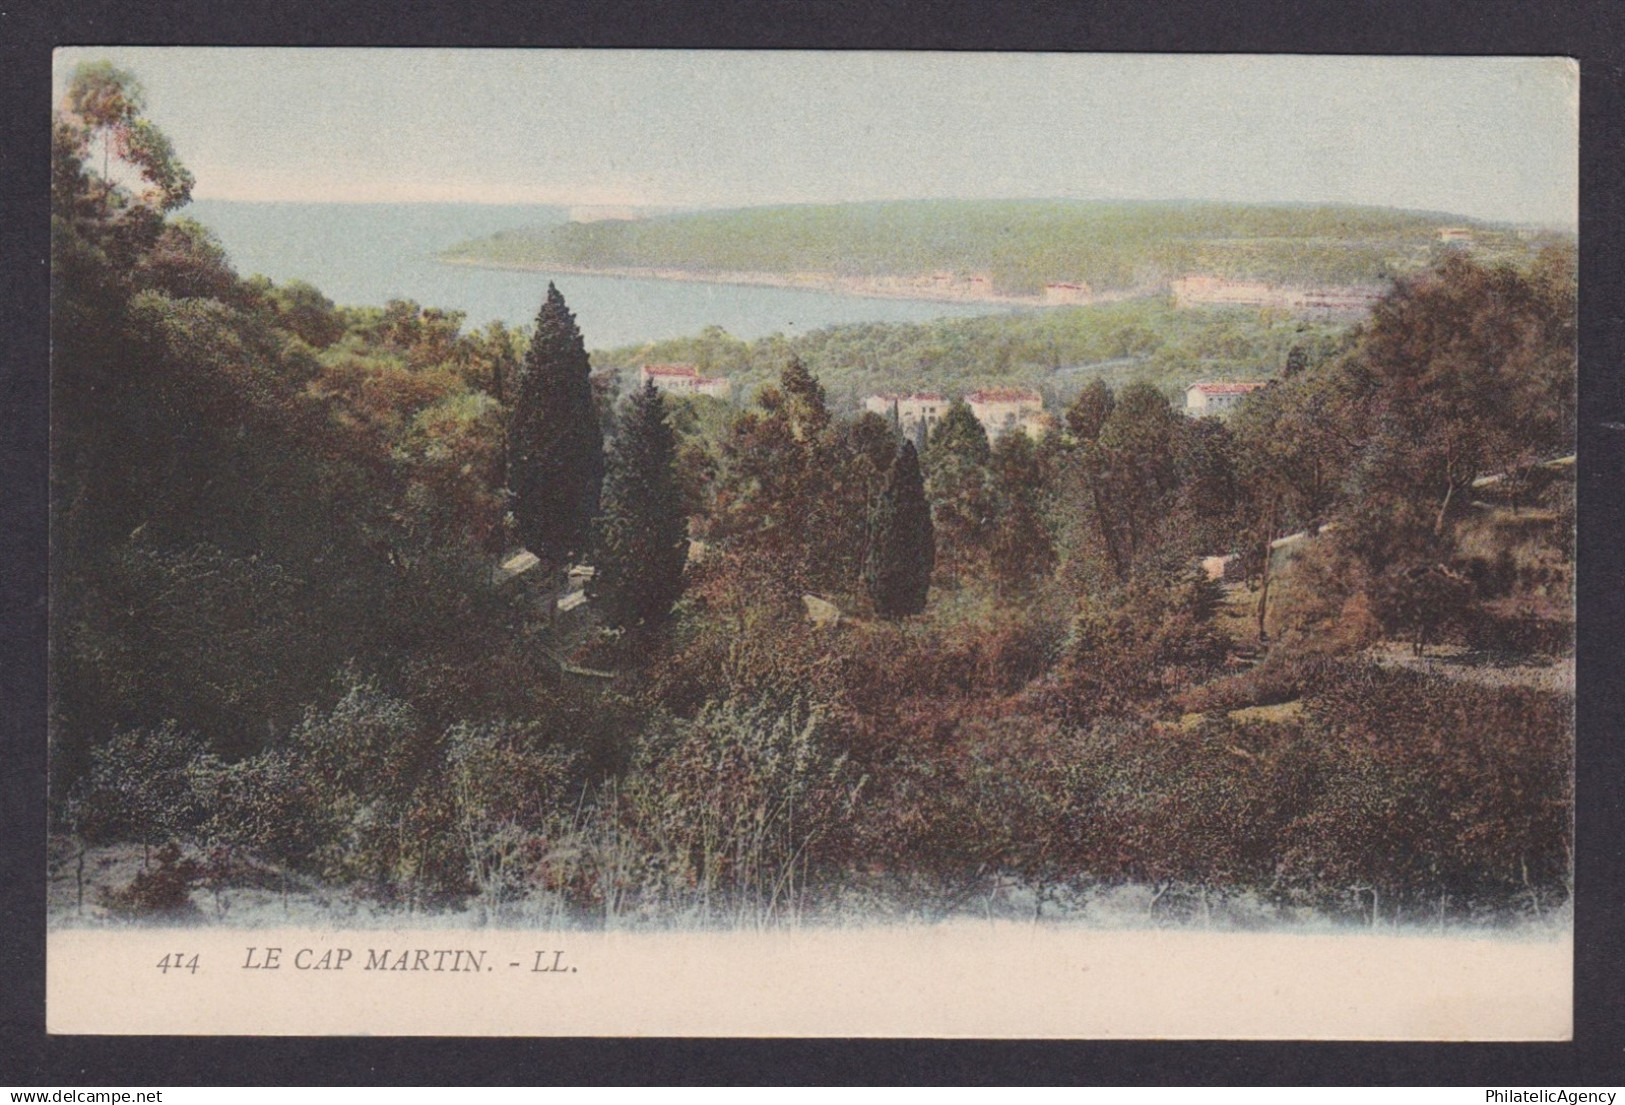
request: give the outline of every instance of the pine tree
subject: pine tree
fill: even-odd
[[[928,450],[933,454],[952,453],[969,462],[980,465],[987,463],[991,451],[987,432],[963,398],[956,398],[949,405],[942,420],[930,434]]]
[[[1046,495],[1048,481],[1045,466],[1029,435],[1020,431],[1003,434],[993,447],[990,460],[997,511],[990,548],[990,569],[995,583],[1006,593],[1018,592],[1053,571],[1056,559],[1052,538],[1044,522],[1041,501]]]
[[[1097,440],[1115,405],[1115,398],[1102,379],[1096,377],[1081,391],[1065,414],[1066,426],[1078,444],[1091,444]]]
[[[508,439],[508,485],[520,542],[539,559],[549,578],[555,578],[587,549],[591,528],[597,514],[604,469],[602,428],[595,412],[589,361],[579,329],[561,294],[551,282],[538,314],[535,332],[514,384]]]
[[[589,589],[604,623],[617,628],[653,627],[665,620],[680,593],[687,550],[687,521],[676,476],[676,442],[660,392],[650,382],[623,405],[617,434],[611,447],[603,494],[603,513],[594,561],[596,572]]]
[[[952,401],[940,422],[932,429],[923,456],[929,496],[936,528],[937,548],[944,583],[950,584],[980,577],[986,572],[990,529],[996,509],[987,464],[991,451],[986,431],[963,398]]]
[[[832,419],[824,389],[819,381],[806,367],[799,357],[793,355],[781,374],[780,389],[785,401],[784,410],[789,420],[791,430],[797,439],[814,442],[830,427]]]
[[[871,508],[864,572],[866,586],[877,613],[884,618],[896,618],[924,611],[935,558],[935,544],[932,522],[914,444],[905,442],[898,450],[882,491]]]
[[[859,470],[844,429],[830,415],[821,384],[794,358],[782,373],[780,385],[761,388],[754,408],[737,417],[721,446],[722,470],[718,483],[719,512],[708,537],[725,544],[731,553],[749,560],[753,569],[769,579],[780,597],[793,600],[807,592],[840,591],[850,587],[860,573],[865,543],[865,512],[869,497],[868,473]]]

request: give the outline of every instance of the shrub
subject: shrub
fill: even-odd
[[[173,721],[154,728],[123,731],[92,751],[90,771],[81,782],[70,804],[78,819],[78,830],[90,843],[138,842],[147,847],[164,844],[191,831],[205,816],[194,776],[194,765],[206,755],[202,738],[179,729]]]
[[[533,727],[496,724],[479,726],[459,724],[447,733],[447,778],[454,814],[457,845],[463,854],[466,881],[482,907],[491,913],[546,883],[544,869],[551,844],[567,834],[571,813],[582,796],[584,784],[579,754],[550,744]]]
[[[1067,718],[1081,720],[1155,705],[1169,691],[1194,683],[1217,667],[1227,648],[1226,638],[1211,626],[1212,590],[1206,582],[1193,579],[1142,580],[1116,605],[1086,597],[1074,622],[1051,696]]]
[[[189,896],[203,870],[196,861],[183,855],[178,845],[170,842],[157,852],[158,867],[138,872],[127,887],[103,890],[102,902],[112,913],[133,917],[162,917],[173,920],[193,915],[198,911]]]
[[[1189,712],[1227,711],[1254,706],[1279,704],[1299,699],[1321,684],[1336,665],[1336,661],[1320,655],[1277,646],[1268,653],[1258,665],[1234,675],[1200,684],[1176,695],[1173,701],[1183,710]]]
[[[670,720],[647,735],[623,784],[599,803],[616,817],[612,828],[636,841],[640,862],[638,893],[667,905],[696,907],[704,920],[729,912],[736,920],[766,923],[796,915],[807,902],[811,872],[830,872],[843,855],[843,837],[862,786],[841,755],[832,752],[822,716],[799,699],[766,699],[751,702],[735,699],[709,705],[691,722]],[[602,822],[597,829],[602,844],[611,826]]]

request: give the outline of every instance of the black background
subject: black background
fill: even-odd
[[[1625,443],[1625,294],[1621,287],[1621,96],[1625,89],[1625,6],[1614,2],[1171,0],[999,3],[810,2],[460,3],[455,0],[357,3],[281,0],[25,3],[0,10],[0,390],[0,634],[0,1085],[23,1087],[194,1085],[897,1084],[1447,1085],[1508,1087],[1625,1084],[1625,823],[1625,760],[1619,637],[1625,588],[1620,552]],[[46,1037],[44,1022],[48,157],[52,47],[99,44],[648,47],[1564,55],[1581,59],[1581,326],[1578,777],[1574,1043],[1521,1045],[1184,1042],[849,1040],[490,1039]]]

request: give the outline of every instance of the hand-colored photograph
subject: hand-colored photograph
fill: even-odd
[[[1578,66],[1566,58],[829,52],[82,47],[55,52],[52,126],[48,1023],[54,1033],[128,1033],[1555,1040],[1572,1036]]]

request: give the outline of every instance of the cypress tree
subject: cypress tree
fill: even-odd
[[[906,442],[898,449],[882,490],[870,510],[864,580],[877,613],[884,618],[896,618],[924,611],[935,558],[934,531],[916,451],[911,442]]]
[[[661,394],[650,382],[625,402],[610,453],[603,493],[603,513],[594,561],[596,573],[588,589],[605,624],[620,628],[653,627],[664,621],[680,594],[687,551],[687,521],[676,476],[676,443]]]
[[[535,332],[513,384],[513,401],[508,432],[508,486],[520,542],[541,561],[541,566],[552,579],[587,551],[592,524],[597,514],[604,471],[603,435],[594,407],[589,361],[579,329],[558,290],[551,282],[538,314]]]

